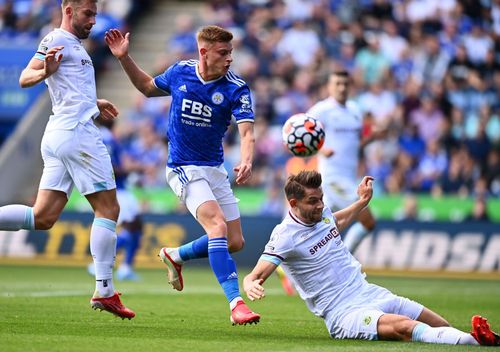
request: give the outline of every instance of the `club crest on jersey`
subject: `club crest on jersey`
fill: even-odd
[[[328,224],[330,224],[330,219],[325,217],[321,220],[325,223]]]
[[[224,98],[223,94],[219,92],[215,92],[212,96],[212,102],[217,105],[221,104],[224,100]]]
[[[51,35],[46,37],[42,40],[42,43],[48,43],[52,42],[53,38]]]
[[[240,102],[243,104],[250,105],[250,99],[248,94],[243,94],[240,98]]]

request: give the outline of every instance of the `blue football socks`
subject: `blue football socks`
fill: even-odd
[[[205,258],[208,257],[208,247],[209,241],[208,236],[206,234],[195,240],[183,245],[179,247],[179,255],[182,260],[185,261],[193,259]]]
[[[213,271],[223,289],[224,292],[229,302],[233,301],[236,298],[240,297],[237,272],[235,263],[230,255],[228,249],[227,240],[224,236],[219,238],[208,239],[208,258]]]

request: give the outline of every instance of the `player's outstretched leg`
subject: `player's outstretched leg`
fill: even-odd
[[[121,301],[120,298],[121,293],[115,291],[113,296],[109,297],[93,297],[90,301],[91,307],[95,310],[99,309],[100,311],[104,310],[109,312],[123,319],[127,318],[129,320],[135,317],[135,313],[131,310],[124,306]]]
[[[242,325],[258,323],[260,319],[260,315],[251,311],[246,305],[241,296],[239,291],[238,276],[236,266],[228,250],[227,239],[224,237],[210,238],[208,244],[208,255],[210,264],[215,275],[224,292],[225,295],[229,302],[231,313],[230,319],[233,325]]]
[[[487,319],[475,314],[471,319],[472,327],[471,335],[475,338],[480,345],[487,346],[500,346],[500,335],[492,331],[489,324],[487,323]]]

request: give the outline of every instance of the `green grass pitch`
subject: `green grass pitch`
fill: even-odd
[[[184,274],[186,290],[180,293],[169,288],[162,270],[140,270],[141,282],[115,282],[117,289],[123,292],[123,300],[138,316],[130,321],[118,319],[108,313],[91,310],[89,304],[94,285],[93,280],[82,267],[42,267],[1,265],[0,270],[0,352],[20,351],[104,351],[108,352],[155,351],[175,352],[188,351],[332,351],[336,350],[355,351],[477,351],[484,348],[467,346],[451,346],[415,343],[351,341],[339,341],[330,339],[322,320],[309,313],[300,298],[284,296],[277,280],[274,276],[265,284],[269,294],[263,301],[250,303],[251,308],[263,316],[259,325],[235,326],[230,325],[228,306],[209,268],[187,268]],[[471,316],[476,313],[486,316],[496,330],[500,330],[500,283],[496,281],[420,278],[401,278],[374,276],[369,281],[382,285],[396,293],[413,299],[440,313],[457,328],[468,331]],[[246,274],[246,270],[240,270],[240,278]]]

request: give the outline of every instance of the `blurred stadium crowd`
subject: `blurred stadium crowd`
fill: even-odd
[[[256,149],[252,186],[266,187],[269,191],[269,212],[282,212],[277,194],[287,173],[303,167],[313,167],[315,159],[293,159],[281,145],[281,125],[290,115],[306,111],[318,100],[326,97],[325,84],[330,72],[338,68],[347,68],[353,79],[351,98],[358,102],[365,116],[363,134],[368,139],[375,129],[384,131],[385,138],[366,145],[360,153],[359,175],[369,174],[375,177],[378,194],[425,193],[437,196],[450,194],[476,198],[482,201],[489,196],[500,196],[500,0],[213,0],[201,2],[203,18],[180,15],[175,24],[174,33],[165,45],[165,54],[157,60],[157,74],[179,59],[197,58],[195,32],[199,25],[216,24],[231,30],[235,34],[232,70],[246,80],[252,89],[255,115]],[[127,147],[129,160],[136,170],[130,177],[131,184],[143,186],[165,186],[164,168],[167,152],[165,141],[166,118],[170,102],[169,98],[144,98],[138,95],[134,106],[120,121],[115,132]],[[41,36],[58,24],[58,13],[51,0],[0,0],[0,36]],[[89,44],[97,66],[105,69],[107,51],[102,40],[104,31],[111,27],[125,28],[131,24],[131,12],[148,6],[145,1],[101,0],[100,14]],[[238,162],[239,150],[236,130],[231,129],[226,138],[226,166],[229,170]]]

